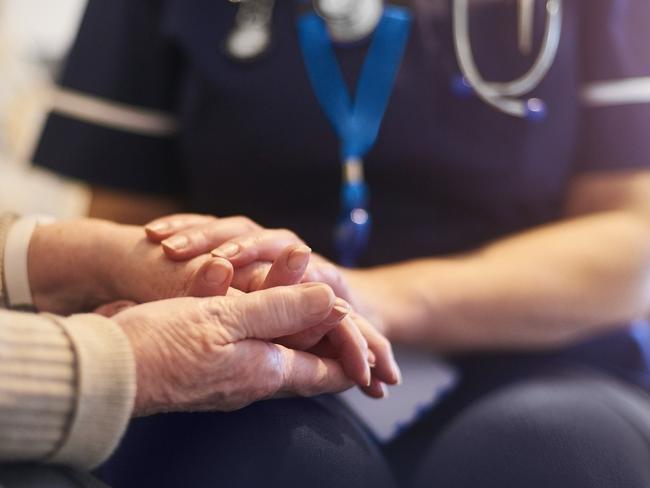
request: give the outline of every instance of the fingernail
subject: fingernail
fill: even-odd
[[[351,306],[344,300],[336,297],[335,303],[327,319],[323,322],[327,325],[337,324],[351,312]]]
[[[159,223],[155,223],[145,226],[146,230],[156,233],[161,233],[166,231],[170,229],[171,226],[168,223],[164,222],[157,222]]]
[[[364,374],[364,378],[365,386],[369,387],[371,384],[371,379],[372,379],[370,366],[366,362],[366,369]]]
[[[386,399],[390,397],[390,393],[388,388],[387,387],[384,383],[381,383],[380,385],[384,399]]]
[[[222,263],[216,261],[209,266],[205,272],[205,278],[206,282],[216,285],[222,284],[228,279],[230,272],[229,268]]]
[[[162,244],[167,247],[175,251],[181,251],[189,245],[189,238],[185,236],[181,235],[177,235],[169,238],[163,241]]]
[[[331,300],[331,294],[326,286],[319,284],[308,284],[302,286],[306,302],[306,311],[310,314],[314,315],[322,313],[330,306]]]
[[[304,268],[308,262],[312,249],[305,245],[301,245],[292,251],[289,256],[287,260],[287,266],[290,271],[298,271]]]
[[[223,257],[227,259],[230,259],[236,256],[240,251],[240,246],[234,243],[227,243],[212,251],[211,255],[216,256]]]

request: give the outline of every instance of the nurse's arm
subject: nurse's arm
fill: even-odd
[[[575,179],[569,192],[564,220],[502,239],[466,255],[427,259],[364,271],[348,272],[351,287],[368,306],[378,311],[383,318],[389,338],[397,342],[429,346],[444,351],[501,349],[544,348],[559,346],[618,327],[625,322],[647,316],[650,311],[650,172],[586,174]]]
[[[178,200],[171,197],[141,194],[98,187],[93,187],[89,211],[89,217],[108,220],[124,224],[137,225],[142,225],[162,216],[177,213],[182,209],[182,203]]]

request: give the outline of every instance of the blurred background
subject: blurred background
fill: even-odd
[[[65,55],[74,38],[86,0],[0,0],[0,104],[0,211],[11,210],[23,213],[44,213],[60,217],[70,217],[85,213],[88,205],[88,193],[83,185],[56,177],[46,172],[30,168],[30,157],[51,98],[53,83],[64,61]]]

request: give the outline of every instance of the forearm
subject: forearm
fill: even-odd
[[[539,348],[556,346],[606,330],[616,324],[643,316],[648,312],[650,298],[647,293],[650,273],[650,223],[630,212],[612,212],[557,223],[496,242],[468,255],[442,259],[429,259],[371,271],[384,282],[399,284],[398,300],[390,300],[386,295],[377,301],[391,338],[396,341],[414,344],[426,343],[436,348],[447,350],[505,348]]]

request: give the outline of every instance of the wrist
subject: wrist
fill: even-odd
[[[374,312],[383,333],[392,343],[416,346],[431,342],[431,338],[436,336],[436,331],[443,315],[442,311],[444,298],[432,284],[431,275],[431,262],[416,261],[362,270],[347,270],[346,274],[355,295],[359,294],[361,303]]]
[[[43,225],[36,228],[29,245],[28,254],[29,281],[35,305],[39,310],[62,314],[67,314],[91,310],[98,305],[112,299],[106,287],[105,275],[101,269],[104,241],[102,236],[110,224],[100,221],[81,219]]]
[[[144,416],[149,410],[152,403],[149,399],[151,396],[148,389],[151,385],[142,376],[147,369],[143,363],[146,359],[142,346],[138,330],[138,324],[133,324],[129,314],[117,314],[112,319],[120,327],[130,344],[134,359],[136,378],[136,387],[133,408],[132,417],[137,417]]]

